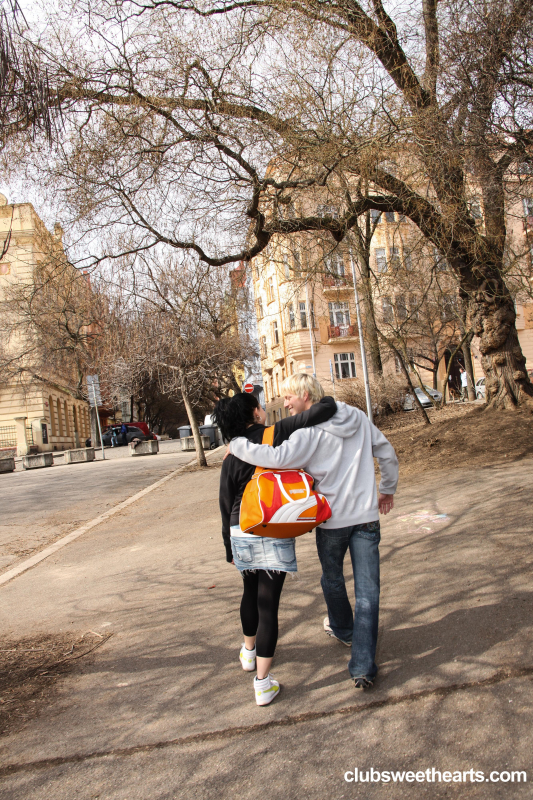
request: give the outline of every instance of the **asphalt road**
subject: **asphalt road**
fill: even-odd
[[[102,461],[67,465],[57,464],[49,468],[0,474],[0,573],[79,526],[84,522],[90,520],[181,466],[194,460],[195,454],[180,451],[141,457],[127,457],[127,448],[117,448],[124,456]]]
[[[241,638],[238,614],[241,578],[224,560],[217,501],[218,469],[182,473],[0,589],[0,638],[92,632],[113,635],[73,673],[59,680],[40,714],[0,742],[0,798],[34,800],[169,800],[179,798],[256,800],[259,795],[278,800],[456,798],[476,800],[531,797],[533,595],[531,585],[533,463],[532,459],[503,466],[421,475],[400,485],[396,509],[382,523],[382,599],[378,661],[381,671],[373,691],[360,695],[347,678],[348,650],[325,636],[321,628],[325,610],[319,583],[320,573],[312,535],[298,539],[299,579],[286,582],[280,608],[280,638],[273,671],[283,690],[271,707],[259,708],[254,703],[251,676],[241,671],[237,659]],[[346,782],[355,770],[461,772],[459,781]],[[527,784],[509,783],[510,771],[527,771]],[[482,782],[469,780],[470,769],[485,773]],[[491,782],[489,772],[504,771],[503,781]]]

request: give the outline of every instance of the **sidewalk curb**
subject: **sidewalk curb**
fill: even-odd
[[[164,477],[133,495],[107,511],[61,538],[38,553],[22,562],[17,566],[5,572],[0,574],[0,586],[7,583],[38,564],[71,542],[82,536],[90,530],[113,516],[120,511],[126,508],[154,490],[158,488],[189,467],[196,461],[196,456],[188,462]],[[216,453],[220,448],[210,452]]]

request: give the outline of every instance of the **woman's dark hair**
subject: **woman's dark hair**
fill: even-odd
[[[218,425],[225,441],[229,441],[235,437],[244,435],[247,426],[254,423],[254,419],[253,414],[255,409],[260,407],[257,399],[254,395],[245,393],[239,393],[230,398],[222,398],[216,405],[212,414],[213,421]]]

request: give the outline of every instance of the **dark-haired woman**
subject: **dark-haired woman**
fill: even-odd
[[[221,474],[219,500],[222,519],[222,532],[228,562],[235,564],[243,579],[243,592],[240,609],[244,638],[239,657],[243,670],[252,672],[257,668],[257,676],[253,679],[257,705],[268,705],[279,693],[279,683],[271,677],[270,671],[278,636],[278,610],[280,597],[287,572],[296,572],[295,539],[275,539],[242,532],[239,523],[240,506],[244,490],[256,468],[230,454],[223,462]],[[254,396],[249,394],[238,394],[231,398],[223,398],[215,407],[213,418],[226,441],[238,436],[244,436],[254,443],[261,444],[266,421],[266,413]],[[322,397],[319,401],[300,414],[280,420],[274,426],[274,447],[286,441],[295,430],[315,425],[330,419],[336,411],[335,401],[330,397]]]

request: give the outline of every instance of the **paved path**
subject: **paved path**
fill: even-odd
[[[238,616],[240,577],[223,559],[217,501],[218,469],[182,474],[28,572],[0,588],[0,637],[89,630],[114,634],[76,673],[62,679],[52,705],[0,744],[0,798],[43,799],[167,800],[171,798],[255,798],[322,800],[348,798],[477,798],[531,797],[530,785],[479,783],[404,783],[394,785],[345,783],[343,774],[357,769],[394,770],[525,770],[532,781],[531,745],[533,657],[531,567],[533,460],[505,466],[428,475],[401,487],[397,509],[383,521],[380,675],[373,692],[357,695],[347,677],[347,648],[326,638],[321,629],[324,606],[319,587],[319,572],[312,535],[298,540],[299,578],[286,584],[281,605],[279,646],[273,671],[284,689],[272,706],[258,709],[253,700],[251,677],[240,670],[236,658],[241,640]]]

